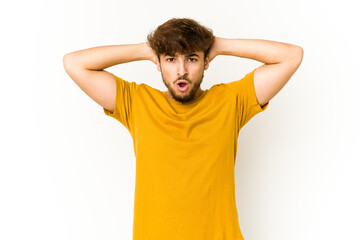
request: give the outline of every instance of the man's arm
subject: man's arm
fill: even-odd
[[[209,59],[210,61],[218,55],[229,55],[253,59],[265,63],[265,64],[257,68],[254,73],[254,83],[256,95],[259,104],[262,106],[271,100],[284,86],[290,79],[302,62],[303,55],[303,51],[300,46],[267,40],[251,39],[228,39],[216,37],[209,53]]]
[[[80,88],[90,97],[101,106],[110,111],[113,112],[114,110],[116,94],[116,81],[113,75],[103,69],[119,64],[133,61],[144,60],[150,60],[156,64],[158,60],[157,57],[146,42],[137,44],[116,45],[96,47],[72,52],[64,55],[63,60],[64,67],[67,73]]]

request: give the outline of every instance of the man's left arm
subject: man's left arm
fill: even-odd
[[[296,71],[302,62],[303,54],[303,50],[300,46],[267,40],[253,39],[230,39],[215,37],[215,40],[211,48],[208,56],[210,62],[218,55],[229,55],[252,59],[265,63],[265,64],[257,68],[254,73],[254,84],[256,96],[259,104],[262,106],[271,100],[285,85]]]

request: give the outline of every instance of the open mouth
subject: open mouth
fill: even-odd
[[[177,82],[177,86],[179,90],[183,92],[187,90],[189,86],[189,83],[188,82],[184,80],[181,80]]]

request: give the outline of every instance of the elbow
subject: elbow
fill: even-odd
[[[77,61],[75,60],[74,55],[71,54],[73,53],[68,53],[63,56],[63,65],[65,69],[66,70],[67,70],[74,67],[78,67],[79,65]]]
[[[298,46],[296,46],[298,54],[301,58],[302,60],[304,53],[304,51],[302,47]]]
[[[299,56],[301,59],[303,57],[304,53],[304,51],[302,47],[295,45],[295,51],[298,57]]]
[[[302,47],[298,46],[297,45],[298,51],[298,55],[299,61],[298,59],[299,62],[299,66],[301,63],[303,58],[304,52]]]
[[[296,62],[296,64],[300,65],[302,61],[304,53],[303,48],[299,46],[295,45],[294,44],[293,50],[291,52],[290,58],[292,62]]]
[[[70,56],[69,54],[65,54],[63,57],[63,65],[66,70],[69,64],[69,60]]]

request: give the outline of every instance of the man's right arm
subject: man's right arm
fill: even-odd
[[[149,60],[155,63],[158,61],[156,55],[146,42],[142,43],[122,45],[101,46],[77,51],[66,54],[63,58],[64,67],[67,73],[80,88],[90,97],[101,106],[113,113],[114,109],[116,96],[116,80],[112,74],[104,70],[104,69],[114,65],[134,61],[145,60]]]

